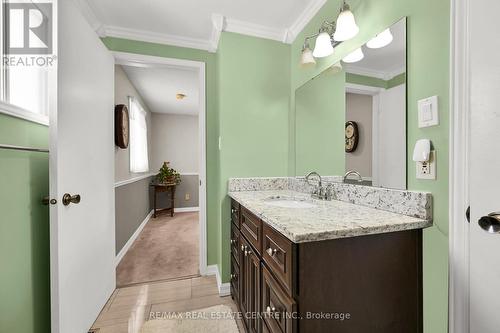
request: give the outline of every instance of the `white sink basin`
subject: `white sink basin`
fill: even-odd
[[[312,203],[305,201],[298,200],[293,198],[279,197],[272,197],[274,198],[270,198],[263,200],[266,205],[284,208],[311,208],[316,207],[316,205]]]

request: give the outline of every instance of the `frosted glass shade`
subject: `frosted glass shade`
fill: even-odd
[[[334,50],[331,42],[331,38],[329,34],[327,32],[323,32],[318,35],[313,53],[314,58],[321,58],[326,57],[332,54],[333,54]]]
[[[343,70],[342,66],[340,62],[338,62],[336,63],[330,67],[330,70],[332,74],[336,74],[339,73]]]
[[[365,45],[369,48],[374,49],[382,48],[390,44],[393,40],[393,36],[389,28],[376,36]]]
[[[348,9],[344,9],[339,15],[337,19],[336,30],[333,37],[335,41],[346,41],[356,36],[359,32],[359,28],[355,22],[355,18],[352,12]]]
[[[364,55],[361,48],[359,48],[348,55],[342,59],[345,63],[354,63],[359,61],[363,59],[364,57]]]
[[[313,53],[308,46],[302,51],[301,60],[301,65],[304,67],[311,66],[316,64],[316,62],[313,56]]]

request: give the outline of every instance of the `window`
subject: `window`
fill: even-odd
[[[147,130],[146,113],[137,99],[133,97],[129,97],[130,125],[130,171],[134,173],[140,173],[149,171],[148,151]]]
[[[54,80],[51,73],[55,72],[55,68],[49,67],[44,65],[50,55],[22,54],[18,52],[15,54],[10,54],[9,47],[20,47],[12,40],[18,40],[20,31],[19,27],[15,24],[19,22],[15,19],[23,13],[19,8],[11,9],[9,4],[2,2],[0,8],[0,112],[23,118],[32,121],[48,125],[50,83]]]

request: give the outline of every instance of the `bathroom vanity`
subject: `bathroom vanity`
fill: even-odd
[[[428,216],[412,217],[336,200],[324,201],[311,199],[309,194],[287,190],[270,190],[234,191],[230,190],[231,209],[231,294],[243,315],[243,319],[247,332],[291,333],[296,332],[326,332],[359,333],[422,332],[422,229],[431,225]]]

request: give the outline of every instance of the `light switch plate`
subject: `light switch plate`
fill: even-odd
[[[436,153],[435,151],[431,151],[429,157],[429,161],[425,162],[416,162],[416,179],[435,180],[436,178]]]
[[[419,128],[421,128],[439,125],[439,117],[438,98],[437,96],[434,96],[424,99],[418,101],[418,118]]]

